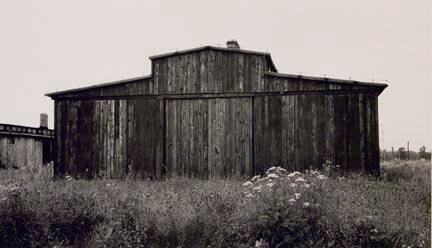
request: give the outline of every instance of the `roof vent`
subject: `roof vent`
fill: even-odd
[[[227,48],[232,49],[240,49],[240,47],[237,41],[235,40],[230,40],[226,42]]]

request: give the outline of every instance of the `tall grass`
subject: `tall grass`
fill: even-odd
[[[396,164],[382,166],[382,179],[356,175],[343,178],[332,177],[324,172],[291,173],[274,168],[265,175],[246,182],[231,180],[202,180],[175,178],[164,181],[68,180],[55,181],[37,178],[16,181],[0,176],[0,247],[44,247],[48,246],[101,247],[390,247],[430,247],[430,167],[428,163],[416,164],[423,169],[406,168]],[[407,177],[405,173],[393,173],[393,171],[413,170],[416,175]]]

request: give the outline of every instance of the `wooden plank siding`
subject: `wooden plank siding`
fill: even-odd
[[[162,162],[162,144],[160,120],[160,100],[154,99],[135,99],[131,100],[66,101],[56,102],[56,123],[62,123],[56,126],[57,134],[56,138],[58,155],[56,173],[58,175],[69,175],[77,177],[90,178],[98,177],[121,178],[128,176],[144,178],[159,178],[161,174],[159,168]]]
[[[154,72],[154,77],[157,81],[160,88],[157,94],[185,94],[216,93],[252,92],[264,90],[264,79],[263,74],[264,70],[269,70],[265,56],[237,53],[232,53],[224,51],[204,50],[176,56],[159,58],[152,61]],[[255,75],[251,72],[262,72]]]
[[[378,125],[376,115],[376,96],[372,94],[352,94],[325,94],[309,95],[271,96],[257,97],[254,102],[254,121],[255,170],[259,175],[272,166],[282,166],[290,171],[321,168],[325,160],[329,160],[333,163],[341,166],[342,172],[355,171],[368,171],[379,172],[379,148],[377,144],[378,134],[377,135]],[[367,116],[362,115],[366,107]],[[358,99],[363,99],[361,105]],[[370,167],[364,168],[364,164]],[[367,126],[362,123],[369,123]]]
[[[26,167],[35,168],[43,164],[43,139],[41,138],[7,135],[0,135],[0,169],[21,169]]]
[[[168,175],[173,175],[203,178],[224,177],[238,177],[252,174],[252,126],[252,98],[213,98],[215,99],[168,100],[166,106],[166,158]]]
[[[387,85],[342,80],[292,75],[277,73],[269,54],[205,47],[205,48],[152,57],[152,75],[119,82],[49,94],[55,101],[56,156],[55,163],[55,174],[59,176],[69,175],[87,178],[101,177],[118,178],[161,178],[174,175],[200,178],[249,176],[264,173],[270,166],[281,166],[291,171],[320,168],[325,159],[340,165],[343,172],[356,171],[379,173],[378,96]]]

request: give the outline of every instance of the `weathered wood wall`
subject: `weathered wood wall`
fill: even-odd
[[[263,91],[264,87],[264,71],[269,71],[270,69],[265,56],[212,50],[205,50],[196,52],[174,56],[160,58],[152,60],[153,66],[154,80],[157,84],[159,94],[183,94],[206,93],[222,93]]]
[[[263,173],[271,166],[281,166],[291,171],[313,168],[320,168],[326,159],[341,166],[342,172],[357,171],[379,173],[379,159],[377,105],[377,98],[375,94],[365,93],[330,93],[328,94],[295,94],[283,96],[271,96],[257,97],[254,102],[255,170],[258,174]]]
[[[56,102],[55,110],[56,128],[56,139],[57,155],[55,171],[55,175],[69,175],[88,178],[99,177],[122,178],[127,176],[157,178],[161,176],[162,152],[162,134],[163,119],[161,115],[163,106],[160,100],[154,99],[130,99],[128,100],[103,100],[91,101],[81,100]]]
[[[13,168],[21,168],[30,166],[35,167],[41,165],[43,162],[43,142],[42,138],[27,137],[23,136],[3,135],[0,134],[0,168],[8,169]]]
[[[57,158],[55,164],[55,175],[70,175],[90,178],[95,177],[121,178],[126,176],[159,178],[165,175],[178,175],[205,178],[250,175],[263,173],[270,166],[280,165],[290,170],[302,170],[312,167],[317,168],[327,159],[340,165],[343,171],[359,170],[373,173],[379,171],[378,121],[377,97],[386,86],[332,79],[307,77],[276,73],[267,54],[237,52],[220,49],[203,49],[190,52],[152,58],[152,75],[119,83],[49,95],[56,101],[55,114]]]
[[[169,174],[204,178],[252,175],[252,98],[211,98],[210,99],[168,100],[166,107],[166,164]]]

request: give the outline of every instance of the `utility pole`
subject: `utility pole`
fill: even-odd
[[[407,160],[409,160],[409,140],[407,143]]]

